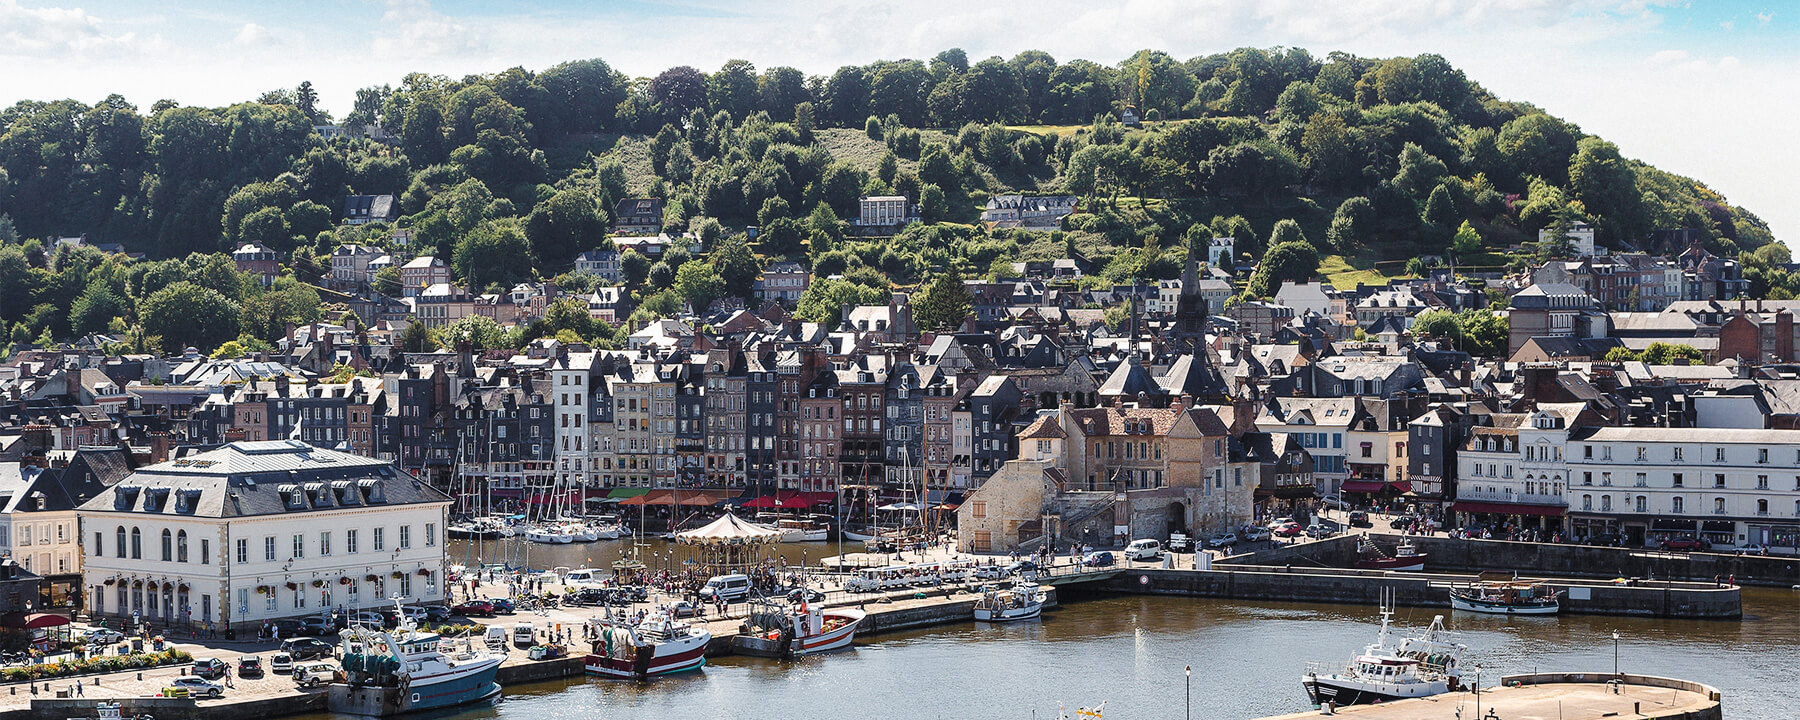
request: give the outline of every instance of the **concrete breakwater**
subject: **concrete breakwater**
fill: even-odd
[[[1673,579],[1703,582],[1731,578],[1743,585],[1791,587],[1800,583],[1800,558],[1697,552],[1666,552],[1658,550],[1485,540],[1467,540],[1438,537],[1412,537],[1413,544],[1428,555],[1427,569],[1434,571],[1476,572],[1484,570],[1516,570],[1527,573],[1577,577]],[[1345,565],[1354,555],[1354,543],[1349,543],[1347,551],[1336,546],[1328,551],[1334,559],[1341,553]],[[1398,542],[1399,536],[1376,536],[1384,544]]]
[[[1475,707],[1485,707],[1495,718],[1559,718],[1563,720],[1599,720],[1603,718],[1631,718],[1635,720],[1722,720],[1721,695],[1717,689],[1697,682],[1645,675],[1598,673],[1539,673],[1503,676],[1500,686],[1482,689],[1479,698],[1464,691],[1421,698],[1339,708],[1335,715],[1356,720],[1451,720],[1484,717]],[[1318,710],[1273,717],[1262,720],[1297,720],[1322,716]]]
[[[1448,583],[1472,581],[1474,576],[1244,565],[1217,565],[1211,570],[1131,569],[1094,585],[1095,589],[1112,592],[1330,603],[1378,604],[1384,591],[1392,591],[1396,603],[1411,606],[1448,606]],[[1576,613],[1698,619],[1732,619],[1743,615],[1738,588],[1696,583],[1657,583],[1651,585],[1628,585],[1578,580],[1552,579],[1549,584],[1565,592],[1563,607],[1566,612]]]

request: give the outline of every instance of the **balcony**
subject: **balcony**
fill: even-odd
[[[1467,489],[1458,489],[1457,499],[1478,502],[1503,503],[1568,507],[1568,500],[1563,496],[1540,494],[1472,491]]]

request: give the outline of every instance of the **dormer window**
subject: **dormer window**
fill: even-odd
[[[141,486],[133,485],[119,485],[115,493],[115,509],[120,510],[128,510],[132,509],[136,502],[138,496],[142,490]]]
[[[306,509],[307,503],[299,486],[295,484],[282,484],[276,489],[282,499],[284,508],[288,510]]]

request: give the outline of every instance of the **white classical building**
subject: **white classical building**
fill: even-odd
[[[92,614],[127,620],[135,617],[162,627],[180,625],[200,630],[208,620],[224,628],[252,632],[265,620],[316,614],[327,608],[353,609],[382,605],[397,596],[416,603],[446,600],[444,530],[450,498],[387,462],[283,440],[239,443],[141,468],[82,506],[78,512],[84,537],[83,581]]]
[[[1456,503],[1452,507],[1463,524],[1478,524],[1497,530],[1500,524],[1539,529],[1547,536],[1566,529],[1568,473],[1564,457],[1569,428],[1583,407],[1581,403],[1545,404],[1527,414],[1494,414],[1492,426],[1475,427],[1457,457]]]
[[[1672,537],[1697,536],[1717,545],[1764,544],[1776,553],[1793,554],[1800,550],[1800,431],[1759,429],[1609,427],[1579,430],[1572,434],[1565,452],[1569,473],[1568,498],[1576,536],[1618,531],[1633,546]]]

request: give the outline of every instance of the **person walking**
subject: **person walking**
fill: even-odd
[[[75,684],[75,695],[78,697],[84,697],[84,687],[82,681],[78,679]]]

